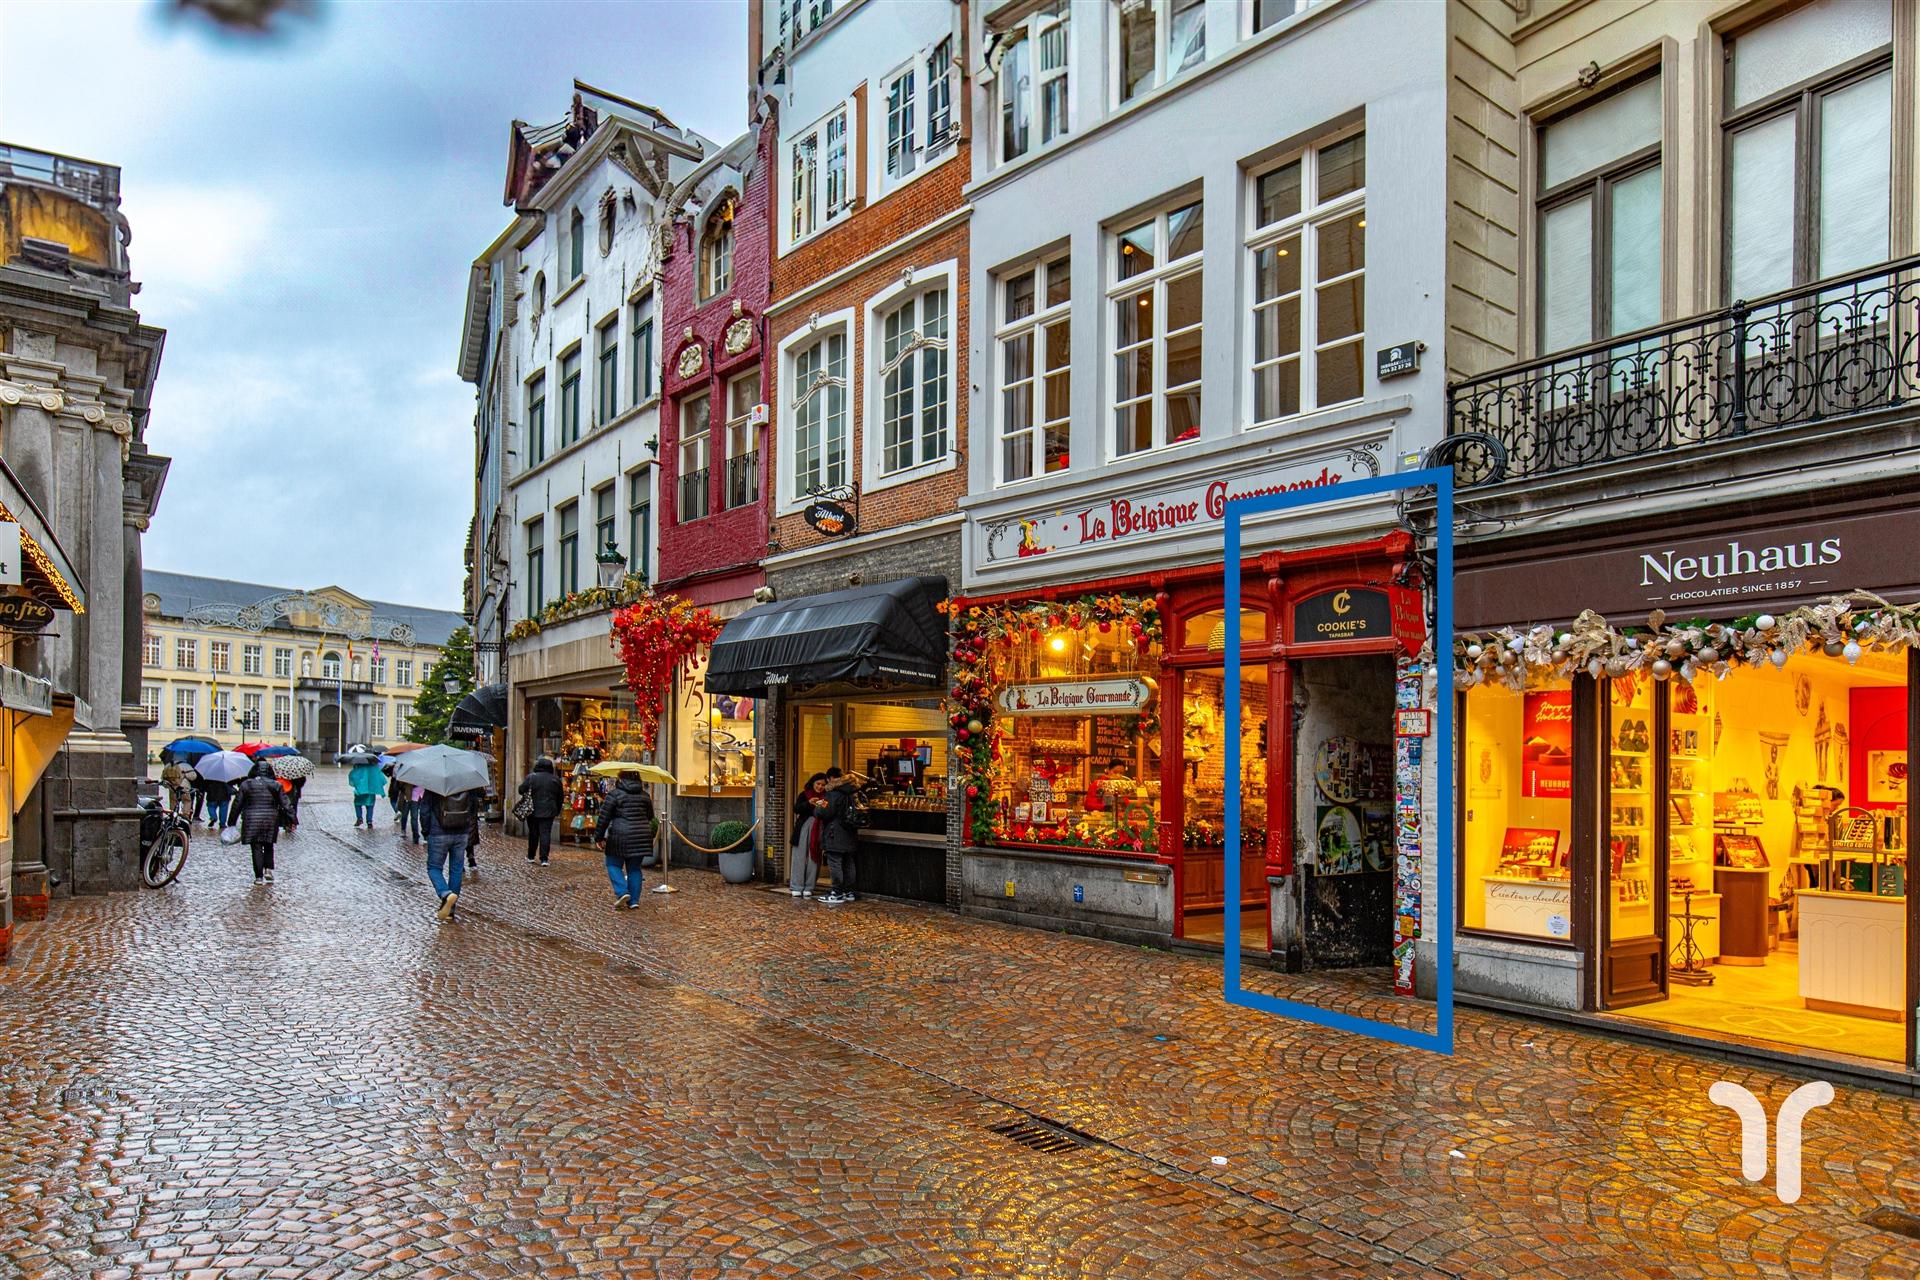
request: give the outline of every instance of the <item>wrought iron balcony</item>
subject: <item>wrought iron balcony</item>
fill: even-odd
[[[1522,363],[1463,380],[1449,388],[1449,452],[1461,487],[1525,479],[1650,457],[1812,424],[1826,424],[1901,408],[1920,398],[1920,257],[1913,257]]]
[[[70,193],[95,208],[110,213],[118,210],[120,201],[120,173],[119,168],[0,142],[0,179],[15,177],[57,188]]]

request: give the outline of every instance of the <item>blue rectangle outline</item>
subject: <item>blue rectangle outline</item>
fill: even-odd
[[[1455,1050],[1453,845],[1454,759],[1452,672],[1454,479],[1451,467],[1439,467],[1344,482],[1333,486],[1229,499],[1225,506],[1224,617],[1238,619],[1241,607],[1242,523],[1247,517],[1354,498],[1430,486],[1436,491],[1435,624],[1432,639],[1436,691],[1437,755],[1434,838],[1425,842],[1436,862],[1436,901],[1420,914],[1434,922],[1437,1025],[1431,1034],[1244,989],[1242,984],[1241,929],[1241,868],[1238,856],[1224,856],[1225,874],[1223,996],[1228,1003],[1379,1040],[1450,1056]],[[1241,659],[1240,645],[1229,642],[1225,647],[1226,725],[1239,724]],[[1225,849],[1240,849],[1241,796],[1238,787],[1226,787]],[[1224,775],[1239,777],[1241,743],[1239,733],[1228,732]],[[1228,627],[1228,637],[1237,636],[1237,626]]]

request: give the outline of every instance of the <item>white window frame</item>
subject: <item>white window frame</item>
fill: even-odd
[[[1207,0],[1109,0],[1107,7],[1108,44],[1111,50],[1110,81],[1112,92],[1110,107],[1116,110],[1145,99],[1161,88],[1204,67],[1208,61],[1205,27]],[[1124,95],[1124,53],[1121,40],[1121,16],[1123,5],[1145,4],[1154,10],[1154,69],[1152,77],[1130,97]],[[1170,70],[1170,42],[1173,12],[1176,4],[1182,7],[1199,7],[1202,24],[1200,61],[1177,71]]]
[[[881,157],[876,173],[880,195],[902,188],[957,153],[958,128],[952,102],[955,73],[951,60],[951,36],[943,36],[885,75],[879,82],[877,108],[871,113],[874,133],[870,154]],[[930,113],[936,83],[945,86],[947,126],[936,140]],[[944,45],[949,53],[939,77],[932,76],[935,52]],[[903,82],[909,86],[904,102],[895,102],[894,93]]]
[[[273,652],[273,677],[281,679],[293,678],[295,652],[293,648],[276,646]]]
[[[242,649],[242,675],[258,677],[264,674],[264,646],[256,643],[244,643]]]
[[[1200,435],[1178,443],[1194,443],[1204,437],[1205,389],[1204,358],[1205,305],[1204,236],[1205,203],[1200,192],[1190,191],[1108,224],[1104,233],[1105,308],[1104,359],[1107,368],[1104,410],[1101,420],[1103,442],[1100,456],[1112,462],[1141,457],[1174,446],[1168,432],[1166,404],[1174,389],[1201,392],[1202,414]],[[1119,453],[1116,440],[1117,413],[1123,404],[1138,404],[1140,395],[1119,396],[1116,365],[1119,354],[1119,329],[1113,318],[1118,303],[1150,290],[1153,294],[1154,332],[1147,345],[1151,356],[1151,390],[1146,398],[1152,406],[1153,442],[1145,448]],[[1169,215],[1198,203],[1202,208],[1204,246],[1177,260],[1159,262],[1153,269],[1120,280],[1121,234],[1149,220],[1154,226],[1156,258],[1163,258],[1169,246]],[[1202,335],[1203,368],[1197,380],[1171,388],[1167,381],[1167,352],[1170,338],[1198,330]],[[1189,275],[1200,276],[1202,299],[1201,320],[1172,334],[1168,328],[1167,285]]]
[[[386,737],[386,702],[382,700],[375,700],[370,705],[369,731],[370,737],[377,742]]]
[[[713,417],[715,410],[711,385],[680,399],[676,407],[676,421],[680,434],[677,444],[677,469],[675,479],[676,523],[685,524],[713,514],[712,492],[714,477],[712,467]],[[706,424],[696,433],[688,434],[689,407],[702,402],[706,407]],[[689,511],[687,478],[695,474],[703,476],[698,512]]]
[[[395,734],[400,740],[405,741],[410,731],[415,704],[409,699],[399,699],[394,702],[395,718]]]
[[[290,734],[292,727],[292,701],[290,695],[283,693],[274,693],[271,732],[275,734]]]
[[[1074,73],[1072,0],[1055,0],[1008,29],[1005,50],[1001,53],[992,96],[990,126],[995,164],[1002,165],[1044,152],[1074,133],[1073,77]],[[1027,115],[1028,139],[1026,147],[1016,154],[1007,154],[1005,146],[1004,110],[1013,92],[1023,98]],[[1064,117],[1060,131],[1050,140],[1043,138],[1043,107],[1046,87],[1056,80],[1065,81]],[[1061,27],[1065,28],[1065,59],[1060,67],[1043,71],[1038,64],[1042,37]],[[1024,86],[1014,81],[1006,60],[1017,45],[1025,45],[1027,66]]]
[[[214,674],[232,674],[232,642],[227,640],[210,640],[208,650],[208,671]]]
[[[160,668],[164,663],[165,646],[163,637],[153,632],[144,632],[143,637],[143,667]]]
[[[898,281],[868,299],[864,309],[866,367],[863,392],[861,481],[863,490],[872,492],[952,469],[957,461],[954,400],[958,390],[955,372],[959,342],[955,340],[958,264],[952,259],[913,272],[911,283]],[[899,469],[887,472],[885,438],[886,380],[883,375],[886,321],[909,302],[916,307],[915,324],[922,322],[919,298],[943,290],[945,294],[945,332],[938,350],[945,356],[944,393],[939,431],[946,447],[937,458],[921,455],[924,378],[916,377],[908,388],[911,405],[909,416],[915,422],[913,462]],[[921,346],[909,357],[918,366],[929,348]]]
[[[197,729],[198,686],[175,685],[174,690],[174,729]]]
[[[144,684],[141,686],[140,703],[144,714],[157,725],[160,721],[162,703],[160,686]]]
[[[854,143],[860,124],[856,99],[846,98],[809,125],[793,133],[782,144],[780,170],[782,243],[791,248],[810,240],[851,213],[860,203],[854,187]],[[800,149],[810,143],[813,149],[812,167],[805,181],[796,183],[794,158]],[[842,163],[837,201],[830,177],[830,144],[841,147]],[[794,221],[803,204],[807,216],[804,228]],[[837,120],[843,126],[836,134],[828,127]]]
[[[376,685],[385,685],[387,681],[387,659],[382,656],[370,659],[369,670],[369,681]]]
[[[797,484],[796,464],[800,455],[796,440],[801,405],[797,369],[802,354],[838,334],[843,340],[842,431],[842,484],[852,484],[855,475],[853,413],[856,375],[853,326],[856,318],[854,308],[845,308],[820,318],[817,322],[783,339],[780,349],[780,375],[775,385],[781,402],[770,414],[785,436],[772,451],[780,466],[777,493],[777,514],[790,514],[802,510],[811,499]],[[827,397],[832,388],[823,386],[812,394],[821,400],[823,478],[832,479],[825,473]]]
[[[399,687],[410,688],[414,686],[414,660],[410,658],[401,658],[396,661],[396,683]]]
[[[259,692],[242,692],[242,717],[250,717],[251,732],[259,732],[263,722],[263,694]]]
[[[177,669],[189,671],[198,671],[198,639],[186,637],[175,637],[175,665]]]
[[[232,689],[224,687],[213,689],[210,695],[209,704],[209,731],[226,733],[231,727],[232,703]]]
[[[1245,225],[1253,229],[1258,218],[1259,180],[1297,161],[1301,164],[1301,212],[1253,230],[1245,242],[1243,257],[1246,285],[1241,344],[1242,391],[1249,428],[1285,421],[1324,409],[1365,401],[1367,390],[1365,299],[1366,261],[1358,269],[1328,281],[1316,281],[1318,250],[1315,228],[1358,213],[1365,214],[1367,185],[1322,204],[1317,203],[1320,152],[1365,133],[1357,126],[1327,136],[1306,147],[1248,171],[1244,181]],[[1301,252],[1299,298],[1299,347],[1297,355],[1272,357],[1260,367],[1280,367],[1290,358],[1299,363],[1299,406],[1294,413],[1260,419],[1255,368],[1257,313],[1279,300],[1257,301],[1256,257],[1260,250],[1297,235]],[[1359,334],[1319,343],[1317,289],[1356,278],[1362,281],[1362,327]],[[1359,394],[1348,400],[1318,403],[1317,357],[1320,351],[1357,343],[1362,353]]]
[[[761,495],[765,479],[760,466],[760,425],[753,421],[753,408],[764,403],[765,381],[763,369],[758,365],[731,376],[726,379],[725,469],[721,478],[723,510],[733,510],[757,504]],[[743,503],[733,504],[733,463],[740,458],[753,459],[751,496]],[[753,379],[756,388],[753,400],[742,414],[734,414],[736,389]]]
[[[990,412],[994,425],[992,473],[994,486],[1019,485],[1072,470],[1070,449],[1068,467],[1056,472],[1046,472],[1044,441],[1048,424],[1061,423],[1071,436],[1071,402],[1065,419],[1048,419],[1045,414],[1046,388],[1049,377],[1065,372],[1069,382],[1069,403],[1071,399],[1072,366],[1071,351],[1071,299],[1052,305],[1047,304],[1047,277],[1055,265],[1066,265],[1071,273],[1070,249],[1063,247],[996,274],[993,283],[993,379]],[[1031,338],[1032,354],[1031,369],[1024,383],[1029,402],[1028,443],[1032,468],[1025,477],[1010,478],[1005,475],[1003,447],[1007,428],[1006,393],[1009,389],[1006,354],[1008,344],[1024,336]],[[1034,278],[1035,310],[1028,315],[1010,322],[1005,320],[1008,283],[1024,276]],[[1069,325],[1068,363],[1057,368],[1047,364],[1046,330],[1063,322]]]

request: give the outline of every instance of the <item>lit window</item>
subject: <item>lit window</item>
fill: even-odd
[[[1202,243],[1203,205],[1196,200],[1161,212],[1115,234],[1109,297],[1114,321],[1112,345],[1114,360],[1112,456],[1118,457],[1196,438],[1201,430]]]
[[[1069,466],[1071,380],[1070,257],[1062,256],[1001,277],[997,335],[999,402],[999,482],[1008,483],[1065,469]]]
[[[231,665],[231,641],[209,641],[209,670],[215,673],[230,673]]]
[[[1249,241],[1253,287],[1253,419],[1260,423],[1360,398],[1364,390],[1365,136],[1355,135],[1296,156],[1253,177],[1253,235]]]

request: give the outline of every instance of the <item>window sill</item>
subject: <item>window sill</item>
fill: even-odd
[[[950,452],[943,457],[895,472],[885,474],[873,473],[865,479],[863,491],[869,494],[885,491],[948,472],[954,469],[958,461],[958,453]]]
[[[823,237],[847,221],[864,207],[857,202],[846,205],[818,227],[801,238],[787,242],[782,250],[783,257]],[[784,206],[784,212],[790,216],[791,206]]]
[[[880,190],[872,205],[876,205],[898,192],[904,190],[958,156],[958,144],[950,140],[941,150],[930,157],[922,156],[916,170],[904,178],[889,180],[883,171],[879,176]]]

